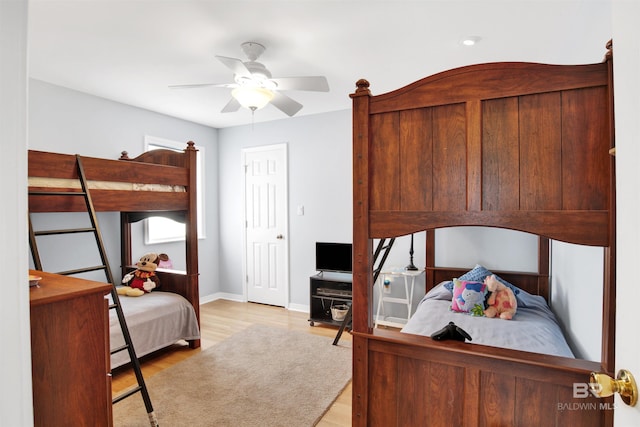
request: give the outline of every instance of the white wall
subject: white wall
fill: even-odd
[[[0,159],[0,197],[3,202],[0,211],[0,267],[3,272],[2,298],[0,302],[0,339],[2,346],[0,353],[0,424],[10,426],[28,426],[33,424],[31,376],[29,301],[28,279],[26,210],[27,206],[26,158],[27,134],[27,1],[0,1],[0,139],[2,146],[2,155]]]
[[[128,151],[130,157],[135,157],[144,151],[144,134],[185,143],[190,140],[205,147],[206,163],[205,207],[206,223],[215,225],[207,227],[207,237],[199,240],[200,295],[204,296],[216,293],[218,282],[218,242],[217,227],[218,217],[217,130],[204,126],[78,92],[37,80],[31,79],[29,98],[29,149],[117,159],[122,151]],[[84,258],[96,254],[82,249],[96,245],[86,240],[76,245],[64,244],[66,236],[58,236],[47,242],[38,240],[44,270],[59,271],[66,269],[68,259],[81,258],[81,263],[75,267],[93,265]],[[120,275],[119,218],[118,213],[101,213],[98,218],[113,273],[117,281]],[[132,251],[134,259],[149,251],[164,252],[170,255],[176,268],[184,268],[184,242],[144,246],[142,222],[133,227]],[[39,229],[46,228],[47,222],[86,220],[87,214],[41,214],[34,217],[34,223],[39,220],[42,224]],[[62,244],[70,250],[58,251]]]
[[[604,271],[604,253],[603,248],[569,244],[557,241],[551,241],[551,258],[552,276],[551,287],[552,291],[550,304],[564,330],[568,343],[576,356],[588,360],[601,361],[602,337],[602,306]]]
[[[456,227],[438,230],[436,234],[436,249],[435,262],[437,266],[458,267],[473,267],[477,262],[490,270],[500,270],[529,272],[537,271],[537,247],[538,241],[537,236],[529,234],[510,230],[475,227]]]
[[[349,110],[325,114],[299,117],[252,125],[227,128],[219,130],[220,236],[220,281],[221,291],[241,298],[243,293],[243,221],[244,215],[243,186],[244,180],[241,153],[243,148],[256,146],[286,143],[288,147],[289,187],[289,198],[290,292],[290,303],[293,308],[303,308],[309,306],[309,276],[314,275],[315,253],[315,241],[352,242],[351,173],[351,114]],[[304,216],[298,216],[296,212],[299,205],[304,206]]]

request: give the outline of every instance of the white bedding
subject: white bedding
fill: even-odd
[[[533,295],[521,290],[518,296],[518,308],[515,317],[511,320],[506,320],[495,318],[475,317],[468,314],[455,312],[450,310],[452,293],[440,284],[425,295],[418,305],[416,312],[402,330],[402,332],[428,336],[439,330],[452,321],[466,331],[472,338],[472,343],[573,358],[574,356],[568,345],[556,320],[555,316],[542,297]]]
[[[127,324],[137,356],[140,357],[175,343],[181,340],[200,339],[200,333],[194,309],[192,305],[183,297],[175,293],[156,291],[137,297],[120,296],[120,300]],[[112,349],[124,345],[124,340],[115,310],[109,310],[110,316],[110,344]],[[130,362],[128,351],[124,350],[110,356],[112,369]]]
[[[186,192],[185,187],[177,185],[149,184],[122,182],[99,181],[89,180],[88,185],[89,189],[113,190],[128,191],[144,191],[167,192]],[[41,177],[28,177],[28,183],[29,187],[53,188],[61,188],[80,189],[81,185],[78,179],[47,178]]]

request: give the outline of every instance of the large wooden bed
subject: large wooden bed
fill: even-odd
[[[603,62],[586,65],[551,65],[532,63],[487,63],[444,71],[383,95],[372,96],[367,80],[359,80],[353,98],[353,259],[353,426],[484,425],[524,426],[612,425],[612,399],[574,397],[574,383],[588,383],[591,371],[614,372],[615,222],[614,160],[609,151],[614,147],[613,121],[612,57],[610,47]],[[539,271],[530,274],[498,273],[528,292],[549,299],[549,239],[604,248],[602,358],[597,362],[454,341],[442,341],[388,329],[373,328],[373,241],[427,230],[426,290],[465,271],[435,266],[435,229],[455,226],[490,226],[521,231],[539,235]]]
[[[122,275],[135,268],[135,262],[142,254],[131,254],[132,239],[131,224],[152,216],[164,216],[185,224],[186,234],[185,245],[186,271],[157,269],[161,285],[160,290],[181,295],[193,309],[199,330],[199,308],[196,167],[197,163],[197,151],[193,142],[188,142],[184,151],[163,150],[151,150],[131,160],[124,151],[120,159],[81,158],[94,207],[97,212],[120,212],[121,257],[120,264]],[[30,150],[28,154],[29,182],[29,192],[80,191],[75,155],[62,154]],[[29,213],[64,212],[87,212],[83,198],[48,195],[29,195]],[[161,291],[155,291],[137,298],[120,297],[127,318],[128,304],[138,300],[142,301]],[[188,339],[190,348],[200,347],[200,339]],[[137,351],[135,331],[130,330]],[[122,363],[112,359],[112,364],[118,365]]]

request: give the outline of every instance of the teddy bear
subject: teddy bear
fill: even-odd
[[[484,310],[485,316],[489,318],[499,316],[501,319],[510,320],[515,316],[517,309],[517,301],[512,290],[497,279],[494,274],[486,277],[484,282],[491,293],[487,301],[488,308]]]
[[[127,274],[122,278],[122,282],[125,286],[118,287],[118,295],[133,296],[140,296],[153,290],[159,288],[160,282],[155,272],[159,262],[159,256],[155,253],[149,253],[142,256],[136,264],[137,269]]]

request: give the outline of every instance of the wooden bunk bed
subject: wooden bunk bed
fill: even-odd
[[[126,318],[129,310],[134,313],[136,301],[150,303],[148,297],[153,297],[157,294],[171,293],[181,295],[184,299],[173,298],[185,309],[184,298],[188,303],[189,317],[193,308],[196,326],[192,318],[187,341],[192,349],[200,347],[199,330],[199,317],[198,256],[196,171],[197,151],[193,142],[188,142],[186,148],[181,152],[165,149],[148,151],[131,160],[125,151],[118,160],[82,157],[82,162],[96,212],[120,212],[121,242],[121,265],[122,275],[134,269],[139,253],[134,260],[131,250],[131,224],[151,216],[164,216],[185,224],[186,234],[185,238],[186,271],[160,269],[156,271],[161,283],[161,289],[138,298],[126,297],[120,298]],[[80,191],[75,155],[28,150],[29,191]],[[62,212],[87,212],[84,200],[78,197],[42,196],[29,196],[29,213]],[[139,357],[151,351],[140,349],[136,343],[136,333],[128,319],[128,324]],[[112,368],[128,362],[128,356],[122,353],[126,360],[112,359]],[[114,337],[113,325],[118,323],[116,319],[112,319],[112,342]],[[152,352],[159,346],[149,343]]]
[[[501,425],[612,425],[612,400],[574,397],[573,383],[588,383],[591,371],[603,371],[612,376],[614,365],[615,262],[615,195],[614,160],[609,153],[613,146],[613,123],[612,55],[610,43],[603,63],[583,65],[551,65],[531,63],[493,63],[474,65],[442,72],[386,94],[372,96],[367,80],[358,80],[353,99],[353,337],[353,426],[463,425],[468,426]],[[530,293],[549,299],[549,239],[604,248],[602,358],[597,362],[454,341],[437,341],[428,337],[373,327],[373,241],[427,230],[426,290],[460,275],[467,270],[435,267],[435,229],[455,226],[489,226],[528,232],[539,236],[539,272],[524,274],[495,272]]]

